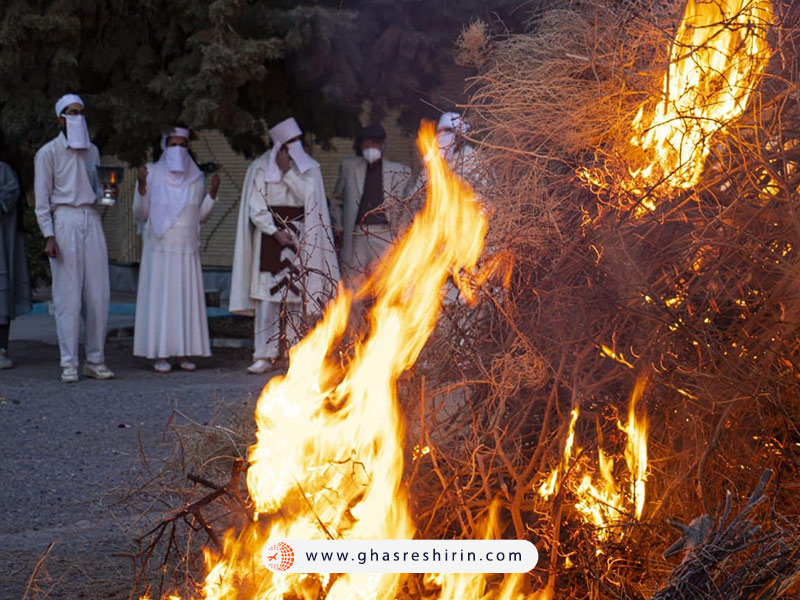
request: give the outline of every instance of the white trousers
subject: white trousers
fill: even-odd
[[[78,350],[82,307],[85,314],[86,344],[86,361],[94,363],[104,363],[104,344],[106,335],[110,296],[108,260],[106,242],[99,213],[90,204],[81,207],[58,206],[53,214],[55,238],[59,249],[59,258],[50,260],[52,276],[52,292],[62,368],[78,366],[79,357]]]
[[[285,332],[287,348],[291,348],[300,338],[297,328],[301,318],[301,303],[286,303],[266,301],[256,302],[254,324],[255,329],[254,350],[253,359],[275,359],[279,357],[280,351],[281,325],[281,307],[285,307],[286,314],[285,323]]]

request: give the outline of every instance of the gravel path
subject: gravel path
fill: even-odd
[[[60,384],[57,347],[40,341],[12,341],[12,351],[17,367],[0,373],[0,457],[0,562],[3,566],[0,600],[20,600],[33,569],[50,542],[57,542],[45,564],[54,587],[50,599],[114,600],[128,598],[131,575],[131,563],[111,555],[131,550],[130,541],[143,525],[123,509],[111,508],[108,499],[115,489],[132,484],[143,476],[138,441],[146,448],[151,466],[167,456],[170,446],[161,439],[165,424],[176,406],[195,421],[206,422],[222,404],[248,402],[250,406],[268,378],[249,376],[244,372],[251,351],[239,349],[217,349],[213,358],[197,361],[198,371],[156,375],[145,360],[132,358],[130,346],[121,341],[107,342],[107,362],[118,378],[107,382],[82,379],[77,385]]]

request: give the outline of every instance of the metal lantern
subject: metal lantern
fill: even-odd
[[[103,186],[104,193],[100,201],[101,204],[108,206],[115,206],[117,202],[111,193],[112,186],[118,185],[122,181],[124,174],[124,167],[104,166],[99,165],[96,167],[99,180]]]

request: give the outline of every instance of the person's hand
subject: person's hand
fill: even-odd
[[[279,150],[276,160],[276,162],[282,173],[285,174],[290,168],[291,163],[288,148],[285,146]]]
[[[211,177],[209,191],[209,195],[214,199],[216,199],[220,184],[220,179],[219,175],[215,174]]]
[[[137,175],[139,194],[144,196],[146,193],[146,185],[147,181],[148,171],[147,167],[143,165],[139,169]]]
[[[59,259],[59,250],[58,245],[54,236],[50,236],[46,238],[45,251],[46,255],[50,258],[55,259]]]
[[[292,247],[297,253],[299,250],[299,243],[293,235],[287,231],[283,230],[278,230],[274,235],[274,237],[282,247]]]

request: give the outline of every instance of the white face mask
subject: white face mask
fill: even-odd
[[[88,128],[84,115],[64,115],[66,122],[66,134],[68,147],[75,149],[86,149],[90,147],[90,142]]]
[[[453,154],[456,138],[455,132],[444,130],[436,133],[437,140],[442,156],[448,158]]]
[[[362,156],[368,163],[372,164],[381,159],[382,155],[382,151],[377,148],[369,147],[362,150]]]
[[[167,167],[170,172],[183,172],[187,171],[189,158],[188,148],[181,146],[171,146],[166,148],[165,152]]]

